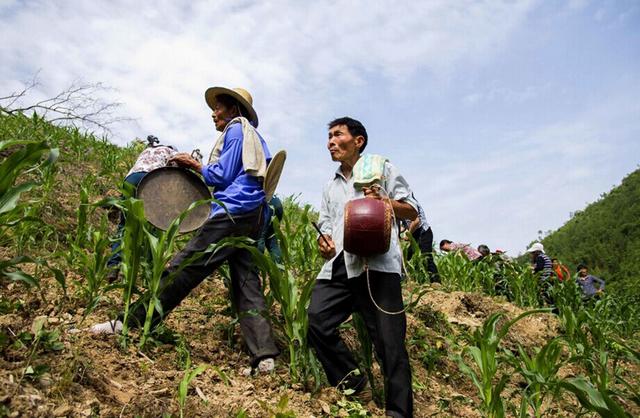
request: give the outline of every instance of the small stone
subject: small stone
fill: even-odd
[[[56,417],[68,416],[71,411],[71,408],[68,404],[64,404],[59,406],[53,411],[53,415]]]
[[[72,315],[67,312],[63,314],[63,318],[67,320],[71,320],[73,318]]]
[[[52,324],[57,324],[61,322],[59,318],[55,317],[50,317],[48,320],[49,323]]]
[[[318,401],[321,407],[321,408],[325,414],[329,415],[331,414],[331,410],[329,404],[321,400]]]
[[[53,380],[50,374],[48,373],[44,373],[39,379],[39,384],[44,387],[49,387],[53,384]]]

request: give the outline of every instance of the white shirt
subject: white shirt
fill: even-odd
[[[336,251],[336,257],[343,249],[344,227],[344,207],[348,201],[364,197],[362,190],[355,190],[353,183],[353,175],[347,181],[339,167],[333,179],[324,187],[319,219],[319,227],[323,234],[330,235],[335,245]],[[402,269],[402,254],[399,242],[397,222],[393,222],[391,235],[390,248],[386,253],[365,259],[365,258],[344,251],[344,257],[348,278],[358,277],[364,270],[365,262],[368,263],[369,269],[375,271],[400,274]],[[385,161],[382,189],[386,191],[391,199],[408,203],[417,211],[418,205],[405,179],[391,163]],[[316,279],[331,279],[334,258],[326,261]]]

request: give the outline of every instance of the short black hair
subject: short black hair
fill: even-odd
[[[580,270],[585,269],[589,270],[588,269],[588,268],[585,264],[581,263],[577,266],[576,272],[580,272]]]
[[[491,253],[490,248],[486,245],[484,244],[482,244],[478,246],[477,250],[484,256],[486,256],[490,254]]]
[[[452,241],[444,239],[440,242],[439,246],[441,250],[442,249],[444,245],[449,244],[453,243],[452,242]]]
[[[361,122],[352,118],[344,116],[344,117],[338,118],[328,123],[328,128],[330,129],[336,126],[343,125],[347,126],[349,133],[354,137],[363,136],[364,142],[362,146],[359,150],[359,153],[362,153],[366,147],[368,143],[368,136],[367,132],[365,128]]]
[[[552,263],[554,261],[560,261],[556,258],[551,258]]]

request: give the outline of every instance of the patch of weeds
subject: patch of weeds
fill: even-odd
[[[447,348],[445,343],[439,338],[430,338],[427,332],[424,328],[417,328],[412,334],[410,339],[407,341],[407,345],[413,354],[413,358],[417,357],[422,364],[424,368],[430,372],[433,372],[438,366],[442,364],[442,360],[447,356]]]
[[[59,393],[64,393],[68,391],[73,383],[82,383],[84,379],[85,373],[91,365],[89,360],[85,357],[80,356],[76,351],[72,351],[72,356],[65,362],[62,373],[55,386],[54,390]]]
[[[176,359],[177,367],[183,369],[187,368],[190,363],[190,348],[188,343],[183,336],[179,336],[175,346],[176,351],[177,355]]]
[[[26,367],[23,373],[25,378],[27,378],[32,381],[36,381],[46,373],[49,372],[50,368],[47,364],[40,364],[36,365],[30,365]]]
[[[24,304],[21,300],[13,301],[6,299],[2,298],[0,301],[0,315],[4,315],[14,313],[24,308]]]
[[[242,408],[236,412],[235,413],[235,414],[229,415],[235,418],[249,418],[249,416],[247,412],[244,408]]]
[[[424,323],[428,327],[436,332],[440,334],[445,335],[452,333],[453,331],[445,316],[442,312],[434,310],[432,304],[423,305],[415,309],[415,314],[420,321]]]
[[[288,409],[288,404],[289,400],[287,395],[283,394],[278,402],[275,407],[272,407],[264,401],[258,400],[258,402],[264,411],[268,414],[269,418],[296,418],[296,414],[292,410]]]
[[[334,405],[332,405],[330,409],[332,417],[345,417],[350,418],[363,417],[367,417],[371,416],[367,409],[360,404],[357,400],[350,400],[344,397]]]

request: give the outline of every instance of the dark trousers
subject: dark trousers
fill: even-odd
[[[424,257],[427,264],[427,270],[429,274],[431,282],[440,282],[438,270],[433,257],[433,233],[431,227],[427,228],[426,230],[419,226],[412,234],[415,241],[416,241],[421,252]],[[407,255],[409,259],[413,256],[413,249],[409,247],[409,251]]]
[[[308,314],[309,318],[309,342],[314,348],[330,383],[335,386],[353,389],[358,392],[366,386],[366,378],[362,373],[355,377],[351,371],[358,369],[356,361],[338,333],[338,326],[348,319],[352,312],[359,312],[364,320],[370,337],[374,345],[377,357],[381,362],[385,385],[385,407],[389,415],[400,417],[413,417],[412,381],[408,354],[405,347],[406,318],[404,313],[397,315],[388,315],[377,309],[372,302],[368,292],[366,272],[356,278],[348,279],[342,253],[334,261],[332,280],[318,280],[313,290]],[[373,297],[378,305],[385,310],[393,312],[403,309],[400,274],[369,271],[369,280]]]
[[[260,230],[262,207],[246,214],[233,215],[233,221],[225,214],[211,218],[202,226],[182,251],[175,256],[164,276],[160,286],[162,290],[159,297],[165,317],[196,287],[226,261],[229,265],[231,280],[231,293],[239,318],[240,327],[246,344],[252,357],[251,364],[254,368],[261,359],[278,356],[279,351],[274,343],[270,323],[265,317],[265,303],[260,281],[250,252],[245,249],[239,249],[232,246],[220,249],[212,254],[207,254],[190,263],[174,275],[173,280],[168,279],[170,272],[175,272],[183,261],[227,237],[240,237],[245,236],[256,239]],[[144,304],[138,303],[129,322],[130,326],[138,326],[145,322],[146,310]],[[155,310],[153,324],[157,325],[163,318]]]

